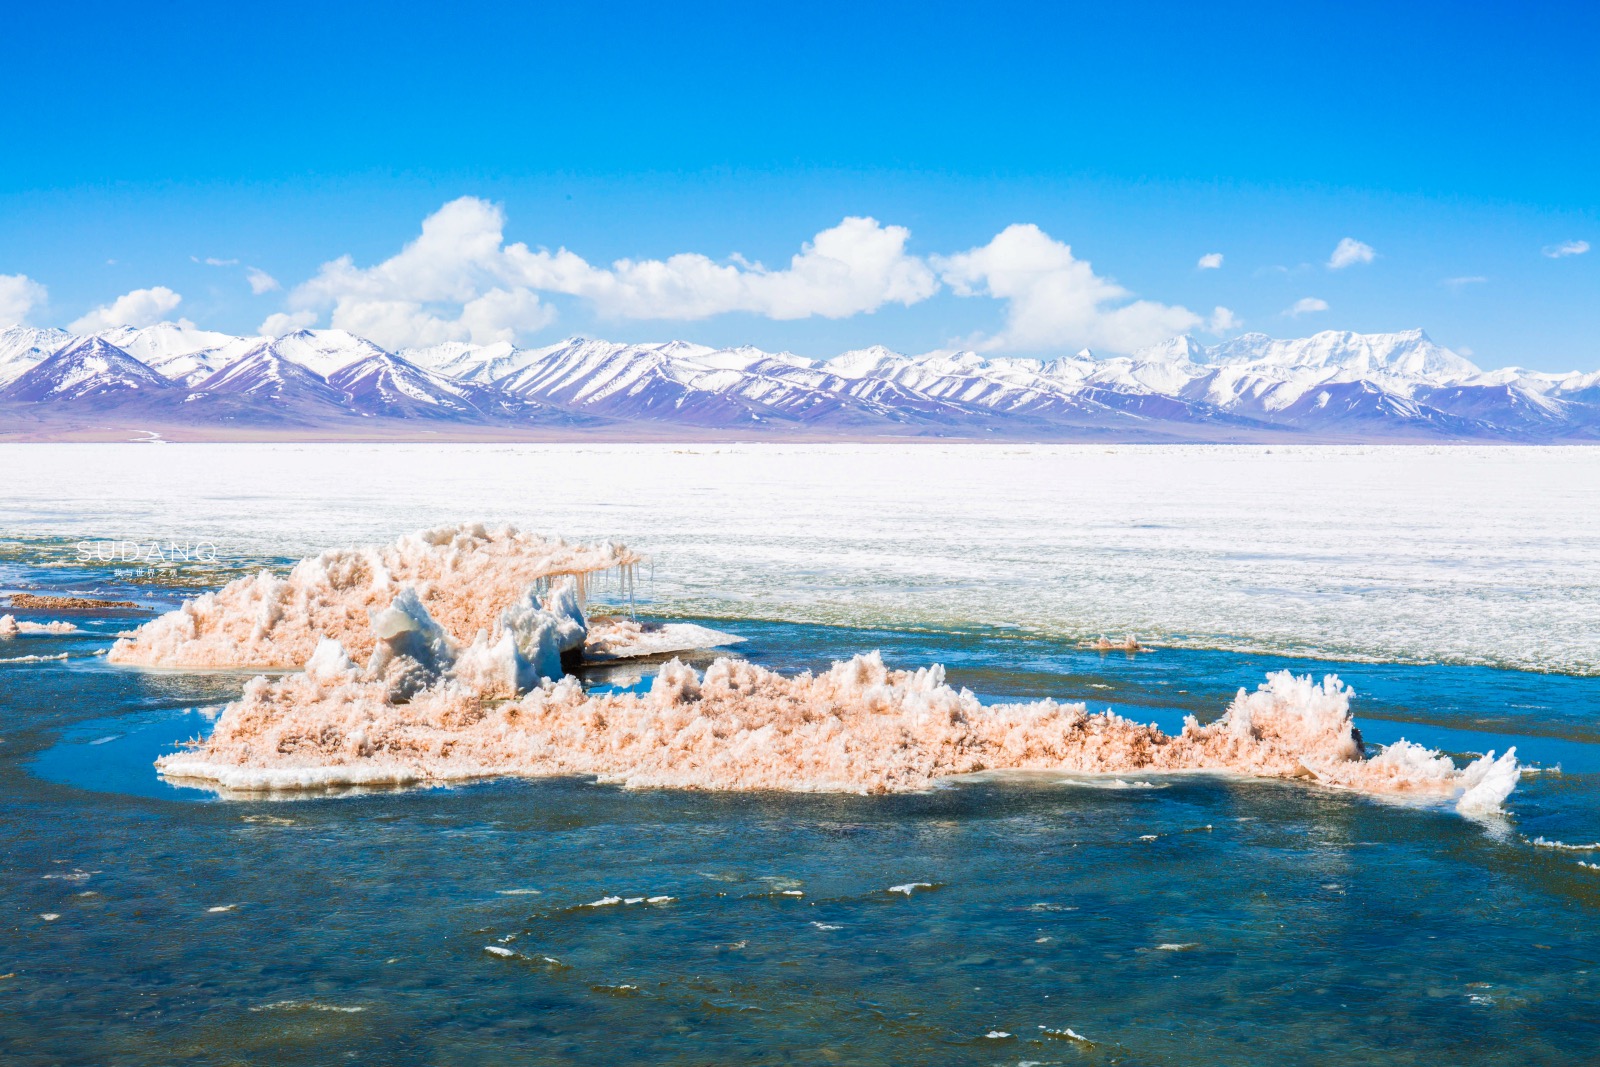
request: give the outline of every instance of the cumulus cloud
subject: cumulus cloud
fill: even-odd
[[[0,275],[0,324],[22,324],[27,322],[30,312],[45,303],[48,295],[46,287],[23,274],[10,275]]]
[[[1215,308],[1207,327],[1212,334],[1221,334],[1242,327],[1243,321],[1229,309],[1221,306]]]
[[[318,318],[317,312],[312,311],[277,313],[268,316],[258,328],[258,332],[263,335],[276,338],[314,326]]]
[[[1095,273],[1088,261],[1075,258],[1069,246],[1055,240],[1033,224],[1017,224],[1008,227],[987,244],[956,255],[933,258],[944,282],[959,296],[989,296],[1006,301],[1005,328],[997,334],[972,341],[982,349],[1039,350],[1066,347],[1102,348],[1129,353],[1204,325],[1202,317],[1187,309],[1146,300],[1131,300],[1132,294],[1116,283]],[[1232,315],[1218,308],[1218,317]]]
[[[816,235],[780,270],[735,257],[726,263],[688,252],[660,260],[621,260],[602,268],[563,248],[553,251],[504,242],[504,215],[499,206],[470,196],[446,204],[423,222],[421,234],[390,259],[369,267],[358,267],[349,255],[325,264],[316,276],[293,290],[288,301],[293,314],[330,312],[331,324],[395,346],[432,344],[448,340],[510,341],[552,322],[556,311],[541,300],[540,293],[558,293],[585,299],[603,316],[616,318],[694,320],[740,310],[776,319],[837,318],[872,311],[888,303],[913,304],[933,294],[939,283],[924,261],[905,252],[909,231],[868,218],[850,218]]]
[[[1358,264],[1367,264],[1373,262],[1377,254],[1371,246],[1350,237],[1345,237],[1339,241],[1327,264],[1329,269],[1341,269]]]
[[[565,293],[588,299],[602,315],[624,318],[694,320],[731,312],[747,312],[782,321],[810,317],[841,318],[874,311],[889,303],[912,305],[933,295],[939,281],[925,261],[904,251],[910,232],[899,226],[884,226],[870,217],[851,217],[816,235],[781,269],[770,269],[739,257],[723,264],[696,253],[677,254],[664,260],[618,260],[607,269],[595,268],[567,250],[530,252],[524,245],[512,245],[505,253],[516,279],[533,288]]]
[[[445,204],[423,221],[420,233],[393,256],[371,265],[360,265],[347,255],[323,264],[315,276],[290,290],[283,310],[262,323],[262,333],[279,334],[323,323],[358,333],[390,347],[422,346],[452,340],[517,341],[555,320],[551,293],[583,301],[602,319],[690,321],[736,312],[773,319],[842,318],[873,312],[890,304],[915,305],[947,286],[961,296],[985,296],[1004,303],[1005,327],[970,343],[997,350],[1039,350],[1088,346],[1128,352],[1194,329],[1236,329],[1240,321],[1227,308],[1217,308],[1209,318],[1186,308],[1141,299],[1074,257],[1070,248],[1032,225],[1011,225],[986,245],[950,256],[923,257],[909,252],[910,231],[869,217],[850,217],[818,233],[783,263],[769,267],[736,254],[720,261],[698,253],[596,264],[565,248],[534,248],[504,239],[505,215],[499,206],[477,197],[464,197]],[[1221,264],[1220,252],[1201,261],[1206,270]]]
[[[1201,256],[1197,263],[1198,269],[1206,270],[1219,269],[1223,266],[1224,256],[1221,252],[1212,252]]]
[[[182,296],[163,285],[150,288],[134,290],[119,297],[109,304],[98,307],[72,323],[69,328],[76,333],[93,333],[120,326],[145,327],[161,321],[182,302]]]
[[[281,289],[280,283],[272,276],[264,271],[252,266],[246,268],[246,278],[253,294],[258,295]]]
[[[1325,311],[1329,310],[1329,304],[1323,299],[1312,297],[1306,297],[1299,300],[1283,313],[1291,317],[1298,317],[1305,314]]]
[[[1543,255],[1550,258],[1560,258],[1585,254],[1590,250],[1590,244],[1585,240],[1569,240],[1559,244],[1545,247],[1542,251]]]

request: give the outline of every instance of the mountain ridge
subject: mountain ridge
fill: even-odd
[[[577,337],[538,347],[457,342],[392,352],[345,330],[302,330],[277,338],[239,337],[201,330],[186,322],[85,335],[21,326],[0,329],[0,436],[48,434],[67,423],[188,427],[203,436],[208,427],[302,429],[334,436],[355,426],[396,434],[558,432],[679,437],[726,434],[1058,440],[1407,440],[1523,442],[1600,441],[1600,372],[1542,373],[1510,367],[1486,372],[1417,329],[1376,334],[1327,331],[1295,340],[1249,332],[1208,347],[1187,334],[1130,355],[1100,357],[1087,350],[1047,360],[942,349],[915,357],[875,345],[822,360],[747,346],[719,349],[680,340],[632,344]]]

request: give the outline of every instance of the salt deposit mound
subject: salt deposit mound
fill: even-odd
[[[1040,770],[1102,773],[1208,770],[1314,781],[1357,790],[1457,801],[1464,812],[1493,811],[1514,787],[1519,772],[1512,752],[1457,770],[1448,758],[1402,742],[1367,760],[1349,712],[1350,691],[1331,676],[1319,684],[1280,671],[1254,693],[1240,692],[1221,719],[1203,727],[1191,717],[1176,737],[1110,712],[1090,714],[1084,705],[1045,701],[988,705],[945,684],[942,667],[890,671],[876,653],[858,656],[823,673],[785,677],[744,661],[718,658],[702,676],[675,659],[664,666],[648,694],[586,694],[575,679],[545,680],[513,701],[486,701],[479,672],[446,668],[435,684],[397,702],[392,685],[350,664],[330,643],[306,672],[276,680],[257,678],[224,710],[209,740],[157,762],[167,777],[201,779],[233,792],[357,785],[397,785],[496,776],[586,775],[632,787],[881,793],[921,790],[946,777],[993,770]]]
[[[21,634],[66,634],[79,632],[77,627],[70,622],[55,620],[42,623],[16,620],[13,614],[0,615],[0,638],[12,637]]]
[[[1320,684],[1280,671],[1252,694],[1241,690],[1222,718],[1203,726],[1191,717],[1177,736],[1120,716],[1054,700],[988,705],[945,684],[943,667],[891,671],[875,652],[836,664],[827,672],[786,677],[738,659],[717,659],[702,675],[675,659],[663,666],[649,693],[589,694],[563,670],[563,654],[579,652],[604,660],[727,643],[731,636],[683,624],[654,625],[610,617],[590,625],[581,608],[584,577],[603,570],[629,570],[639,558],[618,544],[572,545],[506,529],[464,525],[425,531],[381,548],[336,550],[302,561],[283,579],[264,572],[192,601],[114,645],[112,662],[164,666],[304,668],[285,677],[255,677],[223,712],[208,740],[156,762],[162,773],[243,791],[435,782],[492,776],[588,775],[629,786],[883,793],[926,789],[940,779],[983,771],[1022,770],[1117,774],[1201,770],[1298,779],[1375,793],[1455,800],[1465,813],[1493,812],[1515,786],[1519,771],[1512,752],[1459,768],[1446,756],[1401,741],[1369,760],[1350,714],[1350,690],[1331,675]]]
[[[490,628],[503,608],[521,599],[531,586],[569,576],[576,581],[580,599],[587,576],[616,569],[628,580],[640,556],[615,543],[571,544],[505,527],[490,529],[480,524],[461,524],[415,533],[386,546],[331,550],[297,563],[285,578],[264,571],[197,598],[143,626],[111,647],[108,662],[132,665],[197,668],[299,668],[306,663],[324,637],[336,641],[348,654],[364,660],[375,650],[371,615],[389,607],[403,590],[412,589],[431,618],[458,644],[470,642],[479,630]]]

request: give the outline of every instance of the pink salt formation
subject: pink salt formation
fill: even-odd
[[[1494,811],[1517,781],[1515,755],[1487,756],[1460,770],[1446,757],[1403,742],[1368,760],[1349,713],[1350,691],[1331,676],[1320,684],[1281,671],[1254,693],[1241,691],[1221,719],[1203,726],[1191,718],[1177,736],[1119,716],[1053,700],[989,705],[944,684],[942,667],[890,671],[876,653],[861,655],[821,673],[786,677],[738,659],[718,658],[702,675],[674,659],[663,666],[648,694],[587,694],[574,678],[546,679],[511,701],[485,699],[484,693],[507,691],[448,673],[400,702],[388,680],[357,668],[330,646],[306,672],[277,680],[257,677],[225,711],[207,741],[157,762],[168,777],[202,779],[234,792],[360,785],[397,785],[498,776],[586,775],[632,787],[885,793],[925,789],[946,777],[1000,770],[1100,773],[1215,771],[1312,781],[1361,791],[1455,801],[1465,811]]]
[[[60,620],[54,620],[45,622],[19,621],[12,614],[0,615],[0,638],[14,637],[23,634],[66,634],[78,632],[78,627],[72,623]]]
[[[130,665],[185,668],[299,668],[306,663],[324,637],[338,642],[348,654],[364,660],[375,650],[371,616],[390,607],[402,590],[411,589],[430,617],[457,643],[469,643],[478,630],[489,628],[503,608],[521,599],[531,586],[571,578],[581,599],[590,576],[614,570],[628,583],[641,557],[617,543],[574,544],[505,527],[462,524],[418,532],[385,546],[331,550],[299,562],[283,577],[264,571],[201,596],[148,623],[111,647],[108,662]]]
[[[1136,635],[1130,634],[1119,641],[1115,641],[1103,635],[1094,640],[1088,640],[1081,643],[1082,647],[1099,651],[1114,651],[1137,652],[1149,651],[1149,647],[1141,644]]]
[[[506,530],[460,525],[413,535],[385,548],[330,552],[297,565],[287,578],[245,579],[146,625],[112,651],[114,661],[176,666],[290,666],[304,668],[280,678],[257,677],[224,709],[208,739],[156,762],[163,774],[241,792],[440,782],[494,776],[582,775],[634,787],[887,793],[927,789],[942,779],[992,770],[1114,774],[1207,771],[1302,780],[1378,794],[1454,801],[1464,813],[1492,813],[1514,788],[1519,772],[1513,752],[1458,768],[1448,757],[1402,741],[1369,759],[1350,714],[1351,691],[1331,675],[1319,684],[1280,671],[1254,692],[1240,691],[1221,718],[1203,726],[1191,717],[1175,736],[1118,715],[1051,700],[988,705],[946,684],[942,666],[892,671],[876,652],[857,656],[822,673],[784,676],[736,658],[718,658],[701,674],[675,658],[662,666],[649,692],[592,694],[564,671],[563,656],[615,659],[726,643],[731,635],[682,624],[658,625],[583,616],[580,580],[602,569],[629,567],[639,558],[617,545],[573,546]]]
[[[140,606],[133,601],[100,599],[75,596],[61,596],[24,593],[14,593],[9,596],[10,607],[20,610],[53,610],[86,611],[118,609],[135,609]]]

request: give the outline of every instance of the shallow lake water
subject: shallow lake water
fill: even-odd
[[[0,801],[8,839],[0,892],[7,909],[0,1025],[7,1062],[192,1063],[994,1063],[1250,1064],[1283,1056],[1326,1063],[1584,1063],[1600,1043],[1600,868],[1600,852],[1543,847],[1532,841],[1600,842],[1600,750],[1588,728],[1600,711],[1600,682],[1482,668],[1344,664],[1170,650],[1129,657],[995,633],[899,632],[723,620],[749,640],[739,653],[788,671],[873,646],[897,663],[947,662],[952,681],[993,697],[1046,691],[1170,725],[1184,714],[1216,715],[1236,687],[1282,666],[1338,671],[1356,687],[1364,734],[1381,743],[1403,735],[1464,754],[1514,742],[1524,759],[1554,771],[1526,776],[1501,820],[1474,823],[1446,808],[1401,806],[1298,784],[1191,775],[1093,779],[1051,774],[963,780],[925,794],[883,797],[628,791],[578,780],[497,781],[403,792],[238,801],[161,782],[149,760],[208,728],[206,712],[238,690],[239,675],[126,671],[92,655],[105,636],[15,638],[33,653],[73,658],[0,664]],[[648,684],[648,666],[595,673],[594,685]]]

